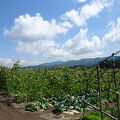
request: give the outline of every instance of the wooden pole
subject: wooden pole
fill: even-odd
[[[99,74],[99,70],[100,68],[98,64],[97,67],[97,73],[98,85],[98,95],[99,93],[98,97],[100,106],[100,110],[101,110],[102,110],[102,103],[101,90],[101,83]],[[103,113],[100,111],[101,112],[101,120],[103,120]]]
[[[118,110],[118,114],[119,120],[120,120],[120,92],[116,92],[117,100]]]

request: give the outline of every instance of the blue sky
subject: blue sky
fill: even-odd
[[[0,65],[5,65],[10,66],[15,63],[16,60],[20,60],[22,65],[35,65],[46,62],[51,62],[60,60],[64,61],[71,60],[75,59],[75,60],[84,58],[97,57],[107,56],[114,52],[120,50],[120,1],[118,0],[0,0],[0,43]]]

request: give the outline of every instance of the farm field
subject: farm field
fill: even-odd
[[[29,112],[28,116],[34,113],[39,112],[44,109],[44,112],[49,111],[47,116],[51,115],[50,111],[51,111],[53,116],[58,115],[58,116],[68,112],[69,115],[71,110],[79,112],[78,113],[79,118],[83,118],[83,120],[91,120],[94,118],[88,116],[92,116],[97,120],[101,119],[100,116],[100,112],[95,112],[93,108],[86,104],[85,103],[84,101],[86,101],[93,105],[97,107],[99,107],[99,97],[97,79],[97,74],[96,69],[95,67],[91,68],[80,67],[70,68],[64,66],[62,67],[56,67],[51,69],[43,68],[37,69],[31,70],[33,69],[20,68],[19,64],[18,63],[14,64],[13,68],[1,67],[0,68],[0,91],[5,93],[9,96],[13,98],[14,98],[14,103],[20,105],[22,102],[24,105],[24,110]],[[109,113],[116,117],[118,116],[116,104],[117,100],[116,99],[115,88],[113,78],[113,73],[111,68],[107,69],[101,67],[100,72],[101,85],[102,105],[103,109]],[[120,75],[118,71],[116,74],[116,79],[120,80]],[[1,108],[7,108],[5,104],[4,105],[2,101]],[[119,90],[120,81],[118,81],[117,81]],[[110,119],[105,117],[105,120],[109,120]],[[12,108],[8,107],[8,111]],[[23,117],[26,116],[26,112],[23,116]],[[85,113],[90,113],[91,115],[87,114]]]
[[[0,67],[0,120],[120,120],[120,0],[0,0]]]

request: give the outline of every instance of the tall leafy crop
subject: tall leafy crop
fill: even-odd
[[[27,101],[38,101],[39,105],[39,106],[45,106],[48,101],[54,106],[58,109],[58,108],[62,108],[66,110],[72,107],[73,108],[81,110],[82,107],[88,107],[83,104],[82,98],[83,99],[85,99],[92,104],[96,105],[97,107],[98,103],[98,88],[96,72],[92,72],[96,68],[90,68],[78,67],[74,68],[62,67],[56,67],[52,69],[42,68],[33,70],[31,69],[20,68],[19,63],[20,62],[18,62],[14,64],[13,68],[1,67],[0,68],[0,91],[7,91],[7,93],[11,95],[16,97],[19,102],[24,102],[27,98]],[[115,96],[113,93],[109,93],[110,90],[114,89],[114,83],[112,80],[113,74],[112,76],[112,71],[111,69],[107,70],[104,68],[100,74],[101,83],[102,91],[102,102],[105,103],[115,101]],[[116,75],[118,82],[119,86],[120,84],[120,80],[119,82],[120,76],[118,72]],[[109,77],[108,75],[111,71],[111,75]],[[43,100],[47,102],[44,102],[44,105],[41,104],[43,104]],[[27,107],[29,108],[30,106],[34,107],[31,105]]]

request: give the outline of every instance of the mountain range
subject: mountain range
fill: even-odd
[[[94,66],[98,64],[102,61],[106,59],[108,57],[101,57],[103,58],[98,57],[96,58],[88,58],[79,60],[75,60],[65,61],[66,62],[62,61],[58,61],[49,63],[44,63],[39,65],[33,66],[27,66],[26,68],[34,69],[39,68],[50,68],[58,66],[63,66],[72,67],[79,66],[90,67]],[[120,59],[120,56],[116,56],[115,59]],[[110,59],[111,61],[111,58]]]

